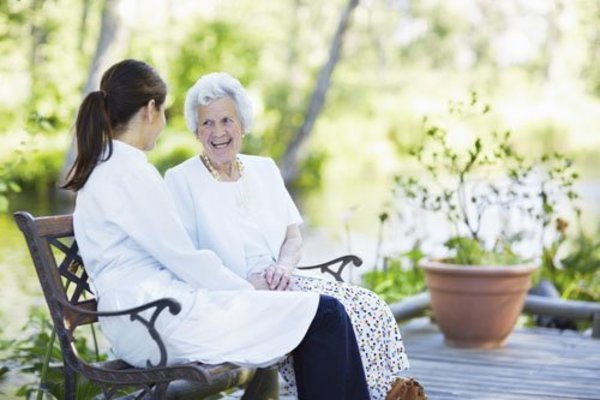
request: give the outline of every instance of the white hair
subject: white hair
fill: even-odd
[[[195,134],[197,133],[198,123],[198,107],[208,105],[213,101],[225,97],[229,97],[234,101],[243,132],[246,133],[250,130],[252,123],[252,105],[249,97],[245,89],[237,79],[226,73],[222,72],[216,72],[204,75],[189,89],[186,95],[184,110],[185,117],[188,128]]]

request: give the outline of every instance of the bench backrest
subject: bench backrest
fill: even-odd
[[[14,217],[16,222],[25,237],[45,299],[49,309],[56,333],[59,339],[65,362],[78,364],[77,350],[74,345],[73,332],[78,326],[95,322],[96,318],[92,316],[75,314],[61,305],[58,299],[65,300],[72,304],[92,311],[96,311],[96,302],[93,294],[90,290],[87,273],[83,267],[83,262],[79,254],[73,231],[73,220],[71,215],[44,217],[35,218],[28,212],[15,212]]]

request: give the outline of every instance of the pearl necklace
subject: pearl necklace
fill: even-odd
[[[200,155],[200,157],[204,164],[215,180],[219,181],[223,181],[223,178],[221,174],[214,166],[204,150]],[[244,165],[238,156],[236,155],[235,164],[239,172],[240,178],[243,176],[244,169]]]

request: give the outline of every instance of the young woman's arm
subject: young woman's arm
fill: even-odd
[[[115,194],[119,196],[118,205],[114,211],[114,220],[142,249],[146,251],[164,266],[181,279],[196,287],[214,290],[252,290],[252,285],[224,266],[220,258],[211,250],[196,250],[181,220],[170,195],[159,173],[148,164],[148,170],[134,171],[123,176],[120,182],[116,182],[118,189]]]

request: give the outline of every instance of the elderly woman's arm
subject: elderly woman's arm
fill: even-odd
[[[280,250],[276,264],[286,269],[291,275],[296,267],[302,256],[302,239],[299,227],[296,223],[287,227],[286,236]]]
[[[287,290],[291,289],[292,280],[291,276],[296,266],[301,258],[302,240],[301,234],[297,224],[293,224],[288,226],[283,244],[282,244],[276,264],[271,265],[264,270],[264,279],[270,290]],[[256,275],[254,278],[258,278]]]

